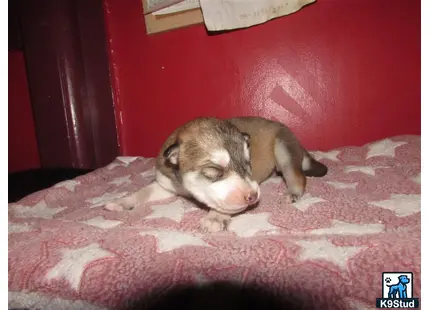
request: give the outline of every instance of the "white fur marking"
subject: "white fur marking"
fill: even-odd
[[[159,171],[156,171],[156,180],[159,184],[162,187],[166,190],[176,193],[177,191],[171,180],[169,178]]]
[[[311,167],[311,160],[308,156],[304,156],[302,162],[302,169],[306,171],[310,169]]]
[[[277,167],[280,169],[283,167],[287,166],[289,166],[291,162],[291,156],[287,149],[283,144],[281,141],[277,140],[275,142],[275,146],[274,151],[276,160],[279,165],[282,166],[282,167]]]
[[[217,210],[223,213],[233,213],[241,212],[248,205],[225,205],[225,201],[230,193],[238,188],[243,188],[246,183],[244,180],[237,176],[231,176],[221,181],[213,183],[206,181],[199,177],[199,172],[189,172],[183,175],[183,187],[195,198],[209,207]]]
[[[249,161],[250,159],[250,154],[248,146],[248,143],[246,142],[244,142],[244,151],[245,159]]]
[[[225,167],[229,164],[230,160],[230,156],[228,152],[224,149],[220,149],[222,150],[217,150],[212,153],[211,156],[211,161],[212,161],[216,164],[221,165],[219,166]]]

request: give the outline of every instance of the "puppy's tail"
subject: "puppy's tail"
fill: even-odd
[[[322,177],[326,175],[328,171],[328,170],[327,166],[326,166],[312,157],[307,151],[304,155],[302,163],[302,168],[303,172],[306,176],[313,177]]]

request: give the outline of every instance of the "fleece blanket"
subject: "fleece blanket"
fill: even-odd
[[[9,308],[46,309],[116,309],[126,301],[148,295],[158,289],[168,288],[178,284],[198,284],[221,280],[244,284],[253,283],[282,292],[306,296],[303,302],[321,309],[373,309],[377,298],[383,297],[383,272],[409,272],[413,274],[413,297],[420,297],[420,136],[396,136],[357,147],[344,147],[326,152],[316,151],[312,154],[330,168],[328,174],[322,178],[309,178],[305,196],[292,205],[286,197],[286,186],[280,177],[274,177],[261,184],[262,199],[258,207],[233,218],[227,232],[204,234],[198,230],[199,221],[206,212],[192,202],[179,197],[154,202],[132,211],[112,212],[102,209],[105,203],[134,191],[154,181],[154,158],[119,157],[109,165],[86,175],[56,185],[48,189],[35,193],[8,207]]]

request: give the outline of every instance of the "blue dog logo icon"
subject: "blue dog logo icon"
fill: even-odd
[[[389,285],[391,284],[386,284],[389,288],[388,298],[408,298],[407,293],[407,284],[410,283],[410,279],[405,275],[400,275],[398,278],[399,280],[397,284]]]

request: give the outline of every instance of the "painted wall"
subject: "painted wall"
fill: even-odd
[[[40,163],[32,111],[29,95],[23,53],[20,51],[9,51],[8,56],[8,169],[9,173],[40,167]]]
[[[197,116],[212,116],[259,115],[280,120],[291,127],[306,147],[313,149],[326,149],[346,145],[357,145],[388,136],[400,134],[420,134],[420,0],[409,0],[407,6],[403,0],[320,0],[295,14],[247,29],[220,35],[208,35],[204,26],[200,25],[151,36],[146,35],[140,0],[105,0],[105,14],[120,143],[124,155],[155,156],[164,140],[175,127]]]

